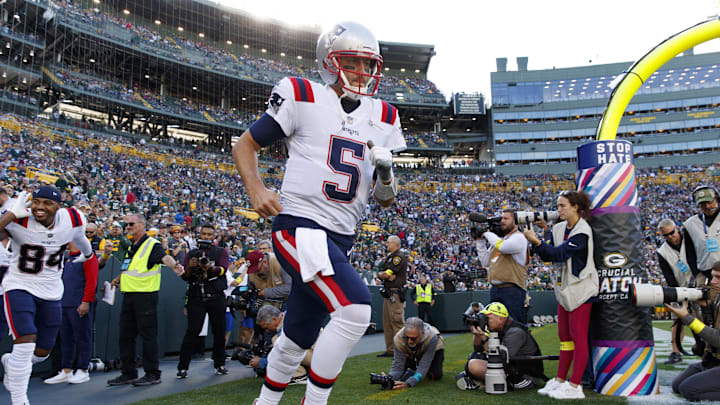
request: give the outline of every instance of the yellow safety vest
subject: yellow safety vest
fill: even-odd
[[[154,238],[148,237],[146,241],[141,245],[130,261],[126,270],[121,272],[121,281],[120,283],[121,291],[125,293],[130,292],[154,292],[159,290],[161,279],[161,265],[157,264],[148,270],[147,266],[150,255],[155,244],[161,243]],[[129,252],[126,252],[125,261],[129,260]]]
[[[417,299],[415,300],[419,303],[425,302],[431,303],[432,299],[432,287],[430,283],[427,283],[425,286],[424,292],[421,284],[416,284],[416,293]]]

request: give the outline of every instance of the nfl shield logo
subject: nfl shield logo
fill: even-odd
[[[48,233],[47,236],[49,238],[51,238],[55,235],[52,233]]]

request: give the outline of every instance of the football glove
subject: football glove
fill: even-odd
[[[14,214],[16,219],[19,219],[27,217],[32,213],[29,208],[31,203],[30,204],[31,194],[24,191],[19,193],[17,197],[14,201],[9,207],[8,210]]]

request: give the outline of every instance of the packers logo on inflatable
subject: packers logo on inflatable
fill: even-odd
[[[628,260],[627,256],[621,253],[617,252],[611,252],[604,255],[603,259],[603,263],[606,267],[613,268],[617,268],[622,267],[627,264]]]

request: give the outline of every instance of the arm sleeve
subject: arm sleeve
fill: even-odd
[[[408,378],[406,381],[411,387],[417,385],[424,377],[428,371],[431,365],[433,359],[435,355],[435,349],[437,345],[438,335],[434,335],[431,339],[417,366],[415,375]]]
[[[481,266],[487,268],[489,264],[489,250],[486,243],[484,237],[475,241],[475,244],[479,262]]]
[[[90,242],[85,235],[85,226],[82,226],[75,229],[77,229],[74,234],[72,241],[85,257],[87,257],[94,253]]]
[[[289,295],[291,289],[292,283],[292,279],[283,269],[280,273],[283,281],[282,285],[265,289],[265,298],[283,298]]]
[[[86,281],[83,294],[82,302],[93,302],[95,299],[99,266],[97,257],[93,255],[93,257],[83,263],[83,268]]]
[[[148,269],[152,268],[155,264],[162,264],[162,260],[167,254],[163,248],[161,243],[156,243],[153,247],[148,260]]]
[[[390,372],[388,373],[393,379],[398,380],[403,374],[405,369],[405,365],[407,361],[407,356],[402,352],[395,347],[392,366]]]
[[[692,239],[686,229],[683,229],[683,238],[685,242],[686,240],[685,247],[685,251],[687,263],[694,276],[700,271],[697,267],[697,256],[694,244]]]
[[[266,369],[268,361],[266,357],[261,357],[258,362],[258,368],[261,369]]]
[[[667,285],[671,287],[677,287],[678,283],[672,270],[672,269],[664,257],[657,253],[658,263],[660,268],[666,280]]]
[[[713,328],[706,325],[702,326],[703,325],[701,321],[697,319],[692,315],[688,314],[688,315],[682,318],[683,324],[690,326],[694,333],[696,332],[691,325],[694,323],[698,323],[702,328],[698,334],[706,343],[717,349],[720,348],[720,329]]]
[[[524,236],[518,232],[512,235],[507,239],[503,239],[491,232],[487,232],[483,235],[491,246],[494,245],[497,250],[504,254],[514,254],[523,252],[527,247],[527,241]]]
[[[252,139],[262,147],[265,147],[270,145],[281,139],[285,138],[286,136],[281,127],[271,116],[266,113],[253,123],[249,129]]]
[[[585,267],[587,256],[588,235],[584,234],[576,234],[571,237],[558,246],[554,246],[544,243],[534,247],[534,251],[539,255],[542,260],[554,262],[563,262],[569,259],[573,259],[573,267],[572,271],[575,276],[578,276],[579,272]]]
[[[265,114],[276,122],[284,135],[288,136],[294,133],[295,129],[296,102],[295,102],[293,85],[289,78],[286,77],[279,81],[275,86],[268,101],[268,107]],[[250,130],[254,140],[262,146],[263,137],[256,138],[253,131],[254,123]]]

